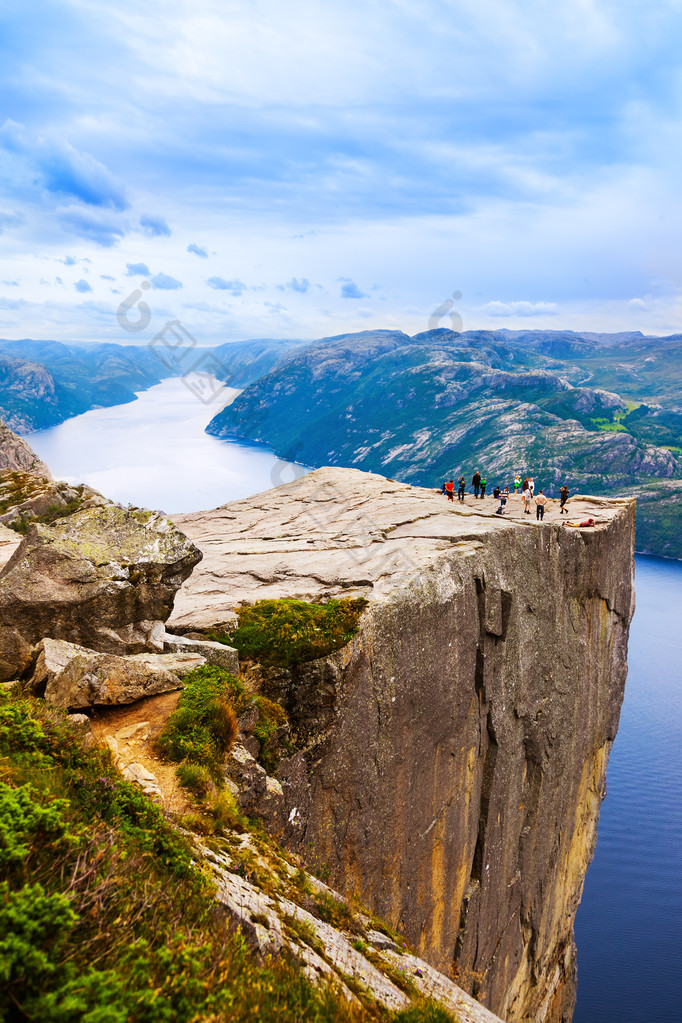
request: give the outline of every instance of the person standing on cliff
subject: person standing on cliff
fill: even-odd
[[[569,489],[565,483],[560,490],[560,514],[569,513],[565,507],[567,501],[569,496]]]
[[[520,474],[516,474],[514,480],[514,494],[515,498],[518,494],[518,491],[521,483],[521,479],[519,475]]]
[[[447,495],[448,501],[454,501],[454,481],[452,479],[445,483],[444,488]]]
[[[535,499],[536,509],[536,520],[541,521],[543,520],[544,516],[545,507],[548,501],[548,499],[543,493],[542,489],[540,489],[538,495]]]
[[[472,485],[474,489],[474,497],[478,499],[481,480],[481,478],[478,468],[473,475],[472,480]]]
[[[530,490],[528,487],[527,482],[524,488],[522,497],[523,501],[523,509],[524,513],[530,514],[531,494]]]
[[[528,483],[528,487],[531,493],[531,498],[533,498],[534,494],[534,486],[535,488],[534,480],[533,478],[529,478]]]
[[[482,500],[485,496],[485,494],[487,486],[487,479],[488,478],[484,477],[481,479],[481,483],[480,485],[481,489],[481,493],[480,495]]]
[[[464,503],[464,498],[466,486],[465,478],[462,474],[458,480],[458,498],[460,502]]]

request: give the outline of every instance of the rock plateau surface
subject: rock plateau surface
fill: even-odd
[[[350,644],[326,658],[271,675],[269,686],[287,709],[298,752],[281,763],[277,774],[287,806],[281,837],[288,846],[327,870],[333,885],[363,901],[402,931],[424,958],[510,1022],[570,1021],[575,995],[574,917],[593,850],[609,752],[615,737],[625,681],[628,630],[633,608],[634,502],[583,498],[571,504],[571,521],[593,517],[596,525],[583,529],[563,525],[552,506],[544,524],[512,507],[512,515],[496,517],[492,501],[450,504],[439,494],[354,470],[321,469],[276,490],[205,513],[174,517],[205,558],[179,591],[169,625],[178,632],[230,622],[237,606],[267,597],[326,598],[363,595],[370,602]]]

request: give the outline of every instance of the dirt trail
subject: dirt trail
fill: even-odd
[[[138,765],[152,776],[147,785],[158,787],[164,809],[177,814],[187,813],[196,809],[176,781],[175,765],[160,759],[155,750],[155,740],[161,732],[169,715],[175,710],[180,696],[180,690],[151,697],[126,706],[109,708],[96,708],[91,718],[92,731],[98,743],[109,746],[114,754],[120,758],[119,767],[123,772],[132,765]],[[134,766],[131,773],[137,773]]]

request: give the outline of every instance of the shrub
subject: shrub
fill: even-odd
[[[238,681],[222,669],[205,665],[185,675],[185,687],[180,697],[176,711],[170,716],[158,742],[160,749],[172,761],[182,761],[207,767],[215,776],[219,776],[227,754],[237,732],[237,722],[230,700],[231,685]]]
[[[338,600],[332,599],[322,605],[295,599],[280,599],[262,600],[238,611],[239,625],[231,638],[241,657],[259,661],[265,665],[288,667],[324,656],[345,645],[358,630],[360,617],[368,603],[364,598]]]

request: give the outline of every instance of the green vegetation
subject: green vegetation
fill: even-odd
[[[613,420],[609,420],[602,418],[592,418],[590,421],[597,430],[608,432],[628,432],[626,427],[622,424],[620,416],[615,416]]]
[[[26,535],[31,524],[36,523],[49,524],[61,518],[72,514],[80,510],[81,506],[81,500],[74,500],[65,505],[57,504],[48,506],[46,512],[40,515],[34,515],[29,513],[21,512],[19,518],[9,523],[7,526],[22,535]]]
[[[360,617],[368,603],[363,598],[338,600],[332,599],[322,605],[295,599],[262,600],[238,611],[239,626],[230,639],[241,657],[257,661],[268,666],[288,667],[324,656],[345,645],[358,630]]]
[[[237,719],[251,707],[255,710],[257,719],[252,732],[262,746],[257,759],[270,774],[275,769],[280,758],[277,730],[287,723],[287,715],[280,705],[257,693],[251,692],[241,679],[216,666],[205,665],[194,669],[185,676],[185,685],[176,710],[170,717],[158,741],[159,748],[170,760],[183,762],[183,772],[178,775],[180,783],[192,789],[194,775],[184,769],[187,765],[200,765],[208,769],[214,779],[219,780],[227,753],[237,733]]]
[[[191,763],[184,762],[179,764],[176,770],[176,775],[180,785],[191,790],[196,797],[201,800],[205,799],[212,789],[212,779],[210,774],[206,768],[200,764]]]
[[[441,1006],[433,1002],[423,1002],[401,1011],[397,1012],[394,1017],[394,1023],[454,1023],[456,1018]]]
[[[360,929],[348,905],[325,892],[318,896],[316,903],[316,911],[320,919],[340,930],[358,933]]]
[[[425,1003],[406,1013],[392,1014],[369,1002],[364,1008],[351,1006],[331,988],[311,985],[296,962],[286,958],[260,962],[247,947],[240,931],[234,932],[215,900],[211,882],[194,863],[190,847],[154,804],[114,770],[107,750],[84,750],[74,728],[42,701],[4,695],[0,697],[0,946],[0,1017],[18,1023],[44,1019],[54,1023],[210,1023],[390,1023],[451,1023],[452,1016]],[[302,940],[316,947],[312,929],[294,920],[292,928]],[[257,915],[253,919],[267,927],[267,920]]]
[[[302,942],[324,957],[324,949],[321,941],[312,925],[306,920],[297,916],[286,915],[282,920],[292,933]]]
[[[237,734],[237,722],[230,695],[238,680],[223,669],[205,665],[185,675],[185,687],[180,697],[177,709],[170,717],[158,741],[159,748],[169,759],[206,767],[214,777],[219,777],[228,752]]]
[[[215,793],[210,801],[210,808],[214,823],[214,832],[219,833],[231,828],[242,828],[242,818],[233,795],[228,789],[222,787]]]

